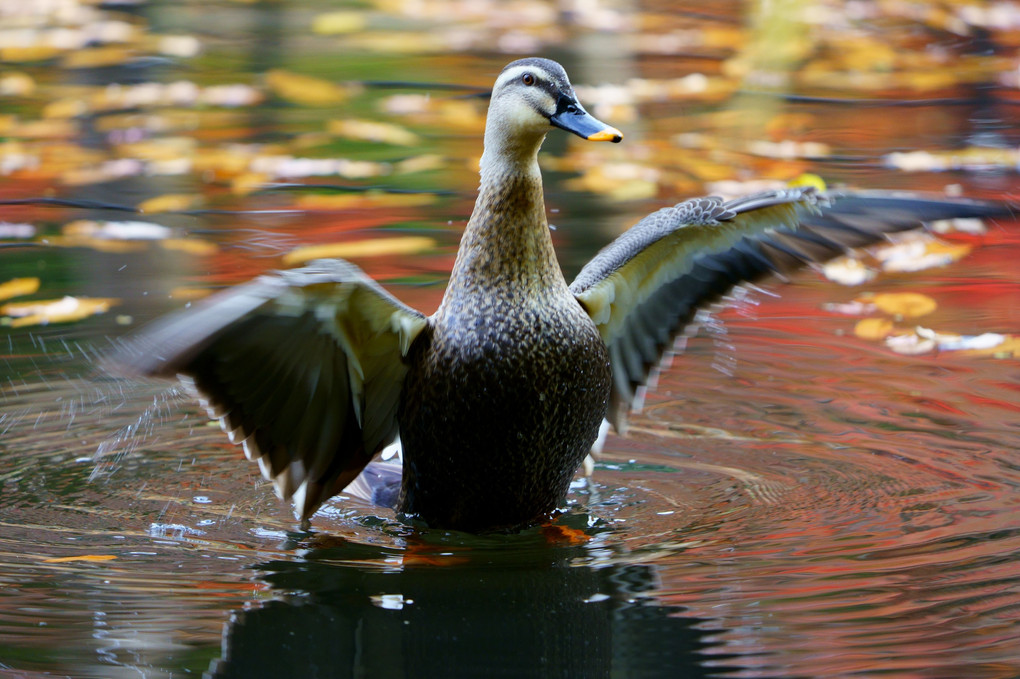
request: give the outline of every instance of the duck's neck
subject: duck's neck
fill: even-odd
[[[540,295],[565,289],[565,283],[553,247],[545,211],[541,174],[538,166],[537,155],[540,139],[530,148],[503,148],[487,134],[485,151],[481,161],[481,182],[478,197],[461,242],[446,295],[449,300],[460,295],[483,292],[490,295]]]

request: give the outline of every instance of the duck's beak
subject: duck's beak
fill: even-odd
[[[619,130],[600,121],[586,112],[576,100],[568,97],[562,97],[558,104],[556,113],[549,118],[552,125],[573,133],[589,141],[610,141],[617,143],[621,141],[623,136]]]

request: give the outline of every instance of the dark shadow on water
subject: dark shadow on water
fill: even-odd
[[[397,550],[354,544],[313,549],[300,561],[271,561],[256,567],[278,595],[262,606],[234,613],[224,634],[223,657],[214,662],[207,677],[300,677],[698,677],[721,676],[726,654],[710,652],[714,630],[679,607],[657,605],[649,596],[656,587],[655,569],[642,565],[577,565],[578,558],[592,559],[583,546],[554,547],[529,545],[520,550],[512,537],[469,549],[429,545]]]

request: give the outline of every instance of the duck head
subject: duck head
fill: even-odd
[[[581,105],[562,66],[551,60],[539,58],[527,58],[510,63],[502,71],[493,87],[486,126],[485,140],[486,154],[498,153],[504,159],[534,157],[546,134],[553,126],[573,133],[589,141],[622,141],[622,132],[592,117]]]

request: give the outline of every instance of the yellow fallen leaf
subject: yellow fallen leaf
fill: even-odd
[[[935,240],[927,245],[927,253],[931,256],[940,256],[947,263],[959,260],[971,252],[972,246],[966,243],[953,243],[940,240]]]
[[[199,256],[207,256],[215,254],[218,250],[218,246],[213,242],[192,238],[171,238],[159,241],[160,245],[167,250],[177,251]]]
[[[821,266],[821,270],[824,276],[830,280],[847,286],[858,285],[873,279],[877,273],[854,256],[848,255],[833,259]]]
[[[119,157],[151,161],[173,160],[190,157],[194,154],[197,142],[194,138],[177,136],[121,144],[116,147]]]
[[[820,191],[825,191],[827,188],[825,180],[815,173],[803,173],[791,181],[787,184],[792,187],[804,187],[811,186]]]
[[[424,154],[399,161],[394,164],[394,171],[398,174],[406,174],[425,171],[430,171],[439,169],[443,167],[444,161],[442,156],[434,154]]]
[[[387,193],[383,192],[371,193],[357,194],[311,194],[298,197],[295,201],[295,208],[307,210],[324,210],[375,207],[415,207],[433,204],[436,200],[436,195],[427,193],[411,194]]]
[[[9,96],[29,96],[34,93],[36,86],[35,81],[28,75],[22,72],[12,71],[0,74],[0,95]]]
[[[245,172],[235,177],[231,182],[231,192],[235,195],[240,196],[247,195],[262,188],[269,181],[269,177],[265,173],[257,172]]]
[[[903,293],[879,293],[868,299],[876,307],[883,312],[892,315],[907,318],[913,318],[926,315],[936,310],[938,305],[935,300],[923,294],[905,292]]]
[[[40,279],[32,277],[25,278],[16,278],[0,284],[0,300],[3,300],[18,296],[33,294],[38,291],[40,284]]]
[[[268,72],[265,78],[266,86],[278,96],[291,102],[305,105],[318,106],[334,105],[346,100],[347,92],[341,87],[327,80],[291,72],[280,69],[275,69]]]
[[[660,173],[657,169],[632,163],[599,164],[586,170],[581,176],[568,180],[567,185],[572,190],[587,191],[608,196],[611,200],[621,201],[651,198],[657,195]]]
[[[894,326],[891,320],[883,318],[868,318],[858,321],[854,328],[854,335],[859,338],[867,340],[881,340],[888,336],[892,331]]]
[[[144,242],[92,237],[86,236],[73,235],[71,236],[53,236],[46,238],[45,243],[50,246],[59,247],[85,247],[102,252],[121,254],[143,251],[147,246]]]
[[[182,300],[187,301],[200,299],[212,294],[212,290],[207,288],[187,287],[175,287],[170,292],[170,297],[176,300]]]
[[[880,261],[883,270],[889,272],[913,272],[946,265],[962,258],[972,250],[971,245],[964,243],[953,243],[940,240],[928,232],[919,231],[904,234],[894,243],[876,249],[873,256]]]
[[[105,46],[75,50],[70,52],[65,55],[62,63],[63,67],[71,69],[80,68],[92,68],[124,64],[134,57],[133,50],[120,46]]]
[[[485,112],[477,103],[467,100],[451,100],[443,100],[438,106],[442,123],[463,128],[480,129],[484,128],[485,120]]]
[[[321,258],[349,258],[368,257],[399,254],[412,254],[435,248],[435,239],[419,236],[359,240],[296,248],[283,256],[282,260],[284,264],[290,266]]]
[[[42,110],[42,117],[46,119],[67,119],[74,118],[88,112],[88,105],[84,100],[77,98],[67,98],[63,99],[57,99],[46,104]]]
[[[59,563],[83,561],[90,562],[101,562],[113,560],[119,557],[115,555],[83,555],[79,556],[75,556],[44,559],[42,563]]]
[[[191,157],[193,171],[199,174],[216,173],[234,175],[247,171],[249,167],[255,152],[247,149],[198,148]]]
[[[189,194],[164,194],[166,195],[157,196],[144,201],[137,206],[140,211],[144,213],[155,213],[162,212],[186,210],[191,208],[198,203],[200,199],[197,195]]]
[[[78,127],[76,123],[70,120],[52,119],[19,122],[10,133],[22,139],[68,139],[78,134]]]
[[[120,301],[112,298],[78,298],[67,296],[61,299],[14,303],[0,304],[0,315],[12,317],[8,324],[12,327],[20,327],[53,323],[62,323],[75,321],[108,311],[112,306]]]
[[[1003,341],[993,348],[983,349],[970,349],[959,352],[965,355],[990,355],[996,358],[1016,358],[1020,357],[1020,337],[1010,335],[1005,337]]]
[[[420,138],[414,133],[400,126],[388,123],[373,121],[348,119],[344,120],[332,120],[328,122],[327,131],[331,134],[347,138],[406,146],[413,146],[420,143]]]
[[[362,12],[348,11],[336,11],[322,14],[314,18],[312,22],[312,31],[319,34],[330,35],[359,32],[366,26],[365,16]]]
[[[0,62],[27,62],[48,60],[59,55],[62,51],[55,47],[42,45],[29,45],[25,46],[7,46],[0,49]]]

